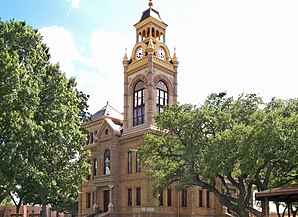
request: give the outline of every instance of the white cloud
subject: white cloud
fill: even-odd
[[[71,6],[74,8],[78,9],[80,4],[80,0],[70,0],[71,2]]]
[[[92,54],[92,57],[89,61],[89,65],[97,69],[97,71],[101,74],[97,74],[92,86],[93,86],[91,98],[92,103],[96,103],[96,109],[100,109],[109,100],[109,104],[113,106],[120,111],[124,110],[123,109],[123,68],[122,61],[125,53],[125,49],[127,45],[131,45],[132,40],[125,35],[120,33],[109,32],[108,30],[100,29],[93,32],[91,38],[90,42],[90,46]]]
[[[123,109],[123,67],[122,62],[125,51],[125,45],[131,44],[132,40],[128,39],[128,37],[119,33],[114,33],[101,29],[93,32],[90,41],[91,57],[82,56],[80,51],[86,49],[83,47],[79,48],[77,47],[71,32],[62,27],[54,26],[49,27],[40,28],[40,33],[43,35],[44,41],[50,49],[51,58],[51,62],[60,64],[62,71],[65,71],[68,77],[75,76],[78,84],[78,88],[90,96],[89,104],[91,113],[95,112],[106,104],[107,100],[113,106],[121,112]],[[78,68],[75,67],[74,63],[80,67]]]
[[[251,92],[258,93],[266,99],[275,96],[281,98],[297,97],[298,88],[297,84],[298,58],[298,30],[292,26],[297,25],[298,16],[293,5],[298,6],[297,2],[285,4],[278,1],[261,1],[240,2],[236,0],[226,1],[193,1],[189,5],[179,1],[171,10],[166,10],[169,0],[158,3],[158,8],[164,22],[168,24],[166,41],[171,52],[176,45],[180,64],[178,70],[178,100],[183,103],[199,104],[212,92],[227,91],[229,95],[237,95],[243,92]],[[65,71],[69,71],[77,77],[78,85],[85,92],[91,96],[89,103],[93,112],[105,105],[106,101],[119,110],[123,111],[123,71],[122,60],[126,47],[132,48],[135,42],[134,27],[129,30],[132,34],[126,35],[101,29],[92,32],[90,40],[91,57],[82,57],[79,52],[89,47],[77,49],[71,34],[61,27],[52,27],[49,36],[49,44],[53,58],[61,63]],[[72,64],[74,60],[82,66],[77,70]]]
[[[79,50],[76,45],[74,39],[72,35],[69,31],[62,27],[55,26],[51,26],[49,27],[44,27],[39,30],[41,34],[43,37],[43,41],[47,44],[50,49],[51,58],[50,61],[55,64],[59,62],[60,65],[62,70],[66,72],[68,76],[74,76],[75,74],[75,69],[73,63],[73,61],[81,59]]]

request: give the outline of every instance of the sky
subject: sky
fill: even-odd
[[[180,103],[202,104],[210,93],[226,91],[228,95],[236,97],[242,93],[257,93],[267,102],[273,97],[286,99],[291,98],[296,98],[298,94],[298,0],[153,0],[153,8],[159,11],[162,19],[168,26],[166,32],[166,41],[172,56],[175,47],[179,62],[178,73],[178,99]],[[29,25],[39,30],[50,49],[52,63],[59,63],[62,70],[70,77],[76,77],[78,88],[90,96],[89,103],[89,112],[94,113],[108,103],[119,111],[123,111],[123,67],[122,62],[126,48],[129,57],[136,40],[134,25],[140,20],[143,11],[148,8],[148,0],[0,0],[0,17],[3,22],[12,19],[24,21]]]

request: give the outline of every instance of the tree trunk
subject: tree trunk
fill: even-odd
[[[45,204],[42,205],[42,210],[41,217],[47,217],[47,208]]]
[[[0,195],[0,202],[1,204],[3,200],[8,196],[9,196],[11,191],[14,187],[15,186],[14,181],[11,181],[8,186],[4,191],[4,193],[3,191]]]
[[[16,212],[18,215],[21,206],[22,204],[22,199],[20,196],[18,204],[14,197],[12,193],[10,192],[9,194],[16,207]]]
[[[16,212],[18,215],[21,205],[21,201],[20,203],[16,205]]]

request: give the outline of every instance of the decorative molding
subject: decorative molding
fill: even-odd
[[[128,66],[127,73],[129,73],[135,71],[135,70],[140,68],[146,65],[147,65],[148,61],[148,58],[145,57],[141,59],[132,63],[129,65]]]
[[[169,73],[174,74],[175,74],[175,70],[173,65],[170,63],[162,60],[155,56],[153,56],[153,63],[159,66],[163,69],[167,70]]]

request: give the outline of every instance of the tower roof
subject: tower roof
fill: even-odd
[[[102,108],[94,114],[92,115],[91,119],[94,120],[100,117],[105,116],[115,118],[121,120],[123,120],[123,115],[107,103],[107,105]]]
[[[163,22],[160,16],[158,11],[150,7],[148,9],[144,11],[141,18],[139,22],[141,22],[146,19],[150,17],[152,17],[156,19],[161,22]]]

